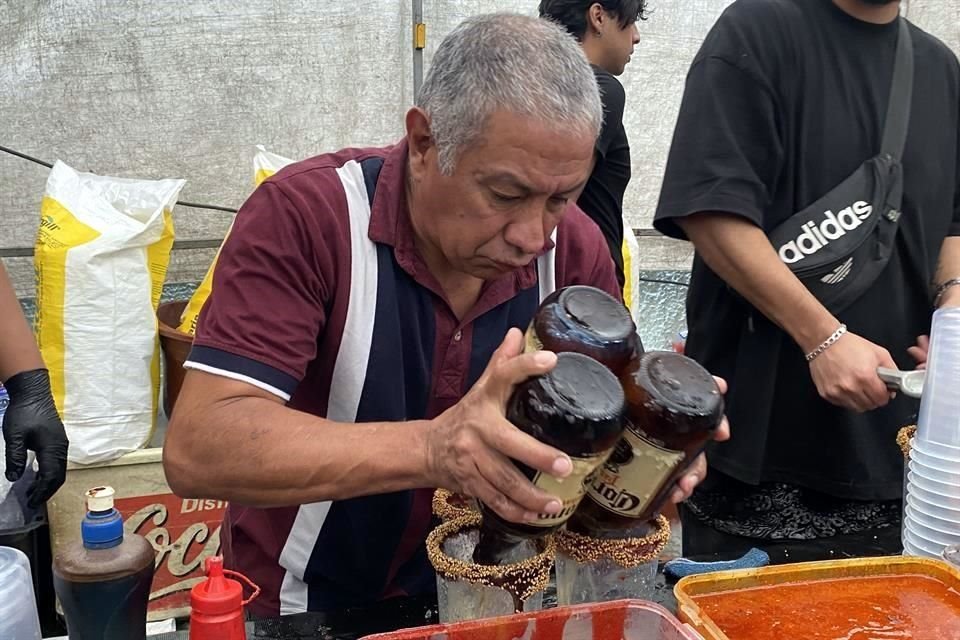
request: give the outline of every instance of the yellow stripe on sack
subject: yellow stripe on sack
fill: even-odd
[[[254,181],[255,186],[258,186],[267,179],[275,174],[275,172],[268,169],[260,169],[256,171]]]
[[[163,229],[160,238],[146,249],[148,267],[151,279],[152,294],[151,303],[155,313],[159,305],[168,268],[175,235],[172,211],[165,209],[162,214],[163,218]],[[151,439],[155,428],[158,409],[160,382],[160,362],[161,350],[159,340],[159,334],[155,334],[154,347],[151,362],[151,383],[153,391],[151,395],[153,405],[151,414],[152,420],[149,439]]]
[[[178,331],[192,335],[195,335],[199,316],[203,306],[212,291],[213,283],[213,276],[219,257],[219,248],[202,281],[189,300],[181,314],[179,327],[177,327]],[[225,241],[229,234],[229,230],[224,239]]]
[[[202,281],[193,294],[181,314],[178,330],[191,335],[195,335],[200,314],[205,303],[212,291],[213,285],[213,277],[220,253],[219,248]],[[256,170],[254,182],[257,187],[277,172],[269,169],[261,168]],[[224,242],[229,235],[229,230],[225,235]]]
[[[632,304],[634,293],[634,286],[633,279],[630,275],[632,272],[632,255],[626,237],[622,242],[621,249],[623,264],[623,271],[626,277],[624,278],[623,297],[624,304],[628,310],[633,308]]]
[[[69,251],[97,239],[101,234],[79,220],[62,204],[46,195],[41,202],[41,221],[35,245],[36,313],[34,331],[44,361],[50,373],[53,396],[59,412],[63,415],[65,394],[65,336],[64,314],[66,283],[66,264]]]

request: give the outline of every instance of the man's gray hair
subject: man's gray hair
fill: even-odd
[[[566,30],[551,21],[515,14],[479,15],[465,20],[444,38],[437,49],[417,99],[417,105],[430,117],[432,134],[437,147],[440,172],[451,175],[461,151],[481,134],[487,120],[495,111],[502,110],[539,119],[555,125],[561,130],[598,135],[602,120],[602,107],[595,76],[580,46]]]

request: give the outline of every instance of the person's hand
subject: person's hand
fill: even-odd
[[[522,353],[523,336],[519,330],[511,329],[475,385],[458,403],[436,418],[428,436],[427,449],[427,464],[435,486],[477,498],[502,517],[512,522],[531,522],[541,513],[554,515],[563,509],[560,500],[534,486],[509,459],[514,459],[530,467],[557,477],[566,477],[572,470],[572,464],[568,456],[522,432],[505,418],[506,404],[515,386],[530,377],[547,373],[556,365],[556,355],[550,352]]]
[[[685,501],[691,496],[696,487],[706,478],[708,469],[706,455],[701,453],[697,458],[677,481],[676,486],[670,498],[671,502],[678,503]],[[727,441],[730,437],[730,425],[725,415],[721,424],[714,433],[714,440],[718,442]],[[726,393],[728,388],[725,379],[714,376],[722,395]]]
[[[879,367],[898,369],[888,351],[852,333],[846,333],[834,344],[828,348],[810,363],[810,371],[818,392],[822,398],[835,405],[859,412],[864,412],[884,406],[890,401],[892,395],[876,372]]]
[[[929,336],[925,335],[917,337],[917,342],[915,346],[908,348],[908,353],[913,357],[917,364],[916,369],[921,370],[926,369],[929,347]]]
[[[46,502],[64,483],[66,475],[68,440],[53,399],[48,371],[44,368],[20,373],[9,378],[4,384],[10,399],[3,421],[2,431],[5,442],[6,479],[14,483],[22,476],[27,462],[28,450],[35,451],[39,470],[34,482],[28,491],[28,505],[35,508]]]

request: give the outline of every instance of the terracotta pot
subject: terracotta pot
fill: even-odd
[[[157,313],[161,348],[163,353],[165,376],[163,406],[167,417],[171,415],[181,388],[186,371],[183,367],[192,346],[192,336],[176,329],[180,322],[180,317],[188,301],[182,300],[159,305]]]

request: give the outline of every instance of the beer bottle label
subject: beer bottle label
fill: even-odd
[[[535,329],[533,319],[525,332],[524,352],[529,353],[543,350],[543,345]]]
[[[602,507],[616,514],[628,517],[640,517],[675,469],[685,458],[685,453],[663,448],[656,445],[634,430],[633,426],[628,426],[622,439],[604,465],[587,484],[586,490],[592,500]]]
[[[573,514],[586,492],[585,483],[589,477],[601,466],[610,452],[606,451],[598,455],[589,457],[571,457],[573,470],[566,478],[558,478],[542,472],[537,472],[532,481],[537,487],[561,500],[563,508],[559,513],[551,515],[547,514],[540,514],[536,520],[526,523],[532,526],[545,527],[556,527],[567,521]]]

